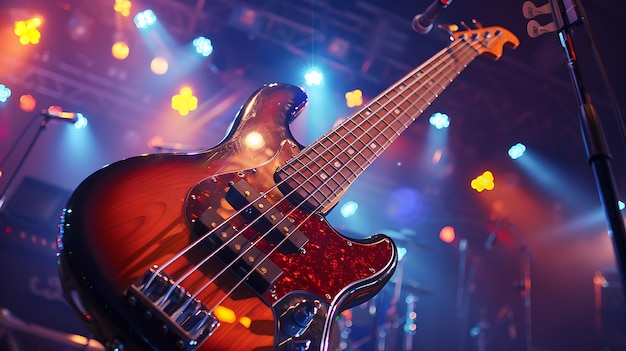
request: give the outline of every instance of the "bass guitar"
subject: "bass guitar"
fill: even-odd
[[[225,138],[217,146],[197,153],[169,153],[144,155],[121,160],[94,172],[75,189],[61,216],[58,244],[58,265],[65,296],[90,330],[108,350],[327,350],[333,323],[341,311],[371,299],[384,285],[397,267],[397,250],[391,238],[380,234],[357,240],[341,235],[328,223],[325,217],[357,177],[427,108],[468,64],[482,53],[500,59],[504,45],[518,46],[518,38],[503,28],[493,27],[451,33],[451,44],[380,94],[356,113],[306,147],[296,142],[288,126],[306,105],[307,97],[301,88],[285,84],[270,84],[257,90],[241,108]]]

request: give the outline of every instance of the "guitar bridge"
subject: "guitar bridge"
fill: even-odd
[[[195,349],[219,327],[219,321],[198,299],[194,299],[184,288],[176,285],[174,280],[162,272],[156,273],[155,268],[151,268],[125,291],[125,296],[131,305],[138,308],[144,315],[152,320],[155,328],[162,334],[167,335],[172,344],[174,349],[190,351]]]

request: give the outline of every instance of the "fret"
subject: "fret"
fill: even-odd
[[[361,152],[353,154],[352,159],[356,162],[363,165],[363,164],[368,165],[369,165],[369,163],[368,159],[364,156],[365,152]]]
[[[328,163],[333,161],[335,159],[336,155],[336,153],[339,153],[339,150],[333,147],[327,150],[324,153],[320,154],[320,157],[324,160],[321,162],[325,163]]]
[[[410,119],[413,120],[420,114],[424,112],[424,109],[430,105],[431,101],[430,99],[427,99],[425,95],[432,95],[432,92],[425,87],[413,87],[406,91],[402,93],[402,97],[398,103],[397,109],[402,112],[399,116],[401,118],[408,115]],[[418,107],[419,104],[422,107]]]
[[[306,168],[306,165],[310,164],[315,159],[315,155],[311,155],[308,153],[304,153],[301,158],[300,156],[296,162],[298,165],[298,167],[296,168],[300,169],[304,167]]]
[[[302,179],[294,188],[299,190],[299,191],[305,198],[309,195],[307,194],[315,193],[315,189],[317,188],[317,185],[310,180]]]
[[[392,140],[399,136],[401,132],[399,128],[392,128],[390,125],[390,127],[385,129],[382,133],[384,138],[390,140]]]
[[[370,103],[370,108],[368,108],[368,112],[369,110],[372,114],[379,115],[381,114],[381,111],[384,111],[384,107],[381,102],[376,101],[371,104]]]
[[[409,98],[400,103],[399,107],[403,110],[404,110],[404,114],[412,121],[416,119],[419,114],[423,113],[423,111],[418,108],[414,105],[414,103],[413,99]]]
[[[379,97],[377,101],[381,106],[387,104],[390,100],[390,99],[387,95],[383,95]]]
[[[333,193],[331,189],[328,189],[324,187],[320,188],[319,187],[319,191],[314,193],[313,197],[317,203],[318,202],[321,206],[322,204],[324,205],[328,203],[328,199],[333,197]]]
[[[336,143],[342,141],[340,140],[345,140],[345,137],[347,132],[355,127],[354,123],[351,121],[346,123],[345,123],[338,128],[333,132],[331,136],[332,136],[331,140]]]
[[[313,209],[332,203],[334,198],[343,191],[404,131],[409,127],[414,120],[424,112],[431,104],[478,54],[478,51],[466,43],[456,42],[448,48],[441,51],[433,59],[419,67],[359,111],[324,135],[277,171],[277,178],[287,180],[288,185],[303,197]]]
[[[351,145],[348,147],[350,148],[356,152],[358,155],[358,152],[366,148],[365,140],[363,138],[357,139],[350,135],[350,138],[347,140],[349,140]]]
[[[375,126],[374,122],[376,122],[377,121],[365,120],[360,124],[363,129],[367,131],[368,130],[369,130]]]
[[[349,119],[345,121],[346,125],[348,123],[352,123],[352,125],[356,125],[368,120],[367,116],[365,115],[370,115],[371,113],[366,111],[362,111],[357,114],[353,115],[352,118]]]
[[[359,163],[352,159],[345,163],[346,167],[346,172],[348,172],[352,173],[351,176],[345,177],[350,180],[356,178],[356,174],[357,174],[364,170],[366,166],[363,165],[363,163]],[[353,175],[355,176],[353,178],[352,175]]]
[[[380,121],[376,121],[376,123],[371,125],[369,129],[369,133],[372,135],[378,135],[382,133],[382,132],[385,128],[384,122],[379,120]]]

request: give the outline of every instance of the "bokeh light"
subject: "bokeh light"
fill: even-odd
[[[185,87],[181,89],[180,93],[172,97],[171,106],[174,110],[178,112],[181,116],[185,116],[189,114],[189,112],[195,110],[197,107],[198,101],[197,97],[193,96],[192,88]]]
[[[14,25],[14,33],[18,36],[20,44],[24,46],[30,44],[38,44],[41,38],[41,34],[38,28],[42,23],[42,19],[38,17],[33,18],[25,21],[16,21]]]
[[[20,107],[23,111],[27,112],[31,112],[35,109],[37,101],[36,100],[32,95],[28,94],[21,96],[19,102],[20,100]]]
[[[119,41],[114,43],[111,50],[112,52],[113,57],[119,60],[123,60],[127,58],[129,55],[129,51],[130,51],[129,47],[127,43],[123,41]]]
[[[156,57],[151,61],[150,66],[150,68],[153,73],[157,75],[163,75],[167,72],[169,68],[169,64],[167,60],[165,58],[161,57]]]

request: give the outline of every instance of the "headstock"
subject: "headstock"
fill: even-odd
[[[451,40],[464,40],[474,48],[481,54],[486,54],[496,60],[502,56],[504,46],[515,48],[520,45],[519,39],[515,35],[505,28],[495,26],[489,27],[482,27],[479,22],[473,21],[477,28],[473,29],[463,23],[465,30],[460,31],[458,26],[454,25],[444,26],[439,27],[450,32]]]

